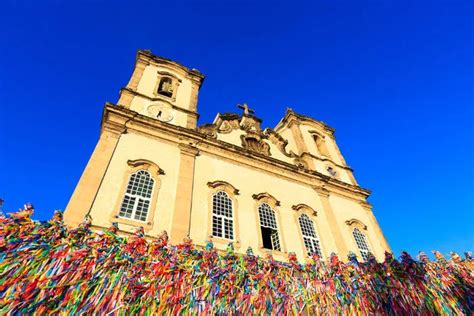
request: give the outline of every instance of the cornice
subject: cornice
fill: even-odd
[[[366,210],[370,212],[372,212],[372,204],[368,203],[370,202],[364,201],[359,201],[359,204]]]
[[[186,113],[187,114],[194,116],[199,119],[199,115],[197,112],[188,110],[184,108],[178,106],[166,99],[161,97],[151,97],[130,89],[130,88],[125,87],[120,90],[120,93],[127,92],[133,95],[134,96],[138,96],[153,102],[158,101],[163,102],[169,104],[172,108]]]
[[[330,191],[325,188],[325,185],[315,185],[317,186],[313,186],[313,188],[317,193],[319,195],[323,197],[324,197],[328,198],[330,194]]]
[[[178,146],[182,154],[183,154],[195,157],[196,156],[199,154],[199,149],[191,145],[187,144],[179,143]]]
[[[164,76],[171,77],[175,79],[180,83],[183,81],[178,77],[172,73],[167,71],[159,71],[161,70],[157,71],[157,72],[160,76]]]
[[[310,156],[310,157],[318,160],[324,162],[329,162],[333,164],[333,165],[346,170],[353,172],[353,169],[349,166],[345,166],[337,163],[332,160],[333,159],[327,158],[323,158],[316,156],[313,154],[309,152],[305,152],[300,155],[302,156]]]
[[[124,107],[106,103],[104,110],[104,117],[103,124],[108,123],[123,125],[127,125],[127,129],[147,134],[151,136],[162,138],[167,135],[164,139],[176,143],[188,142],[195,143],[200,151],[219,156],[265,170],[271,173],[305,183],[309,185],[322,184],[334,193],[343,195],[358,200],[366,198],[370,195],[370,191],[338,180],[312,170],[298,168],[296,165],[254,152],[241,147],[208,136],[195,130],[190,129],[159,121],[136,112]],[[290,173],[285,175],[282,171],[286,171]]]
[[[194,79],[201,86],[205,78],[205,75],[195,68],[191,69],[177,62],[167,58],[155,55],[151,51],[147,50],[138,50],[136,60],[143,60],[152,63],[160,65],[167,65],[172,67],[177,68],[185,72],[185,74]]]
[[[323,129],[331,135],[335,133],[335,129],[331,127],[325,123],[321,121],[316,120],[310,117],[294,112],[291,108],[287,108],[285,115],[275,127],[274,129],[277,131],[282,128],[286,126],[290,127],[290,125],[297,121],[300,125],[303,122],[316,127]]]

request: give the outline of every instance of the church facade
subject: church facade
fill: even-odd
[[[156,237],[166,230],[172,243],[179,243],[188,236],[198,245],[205,245],[207,240],[212,240],[217,249],[224,249],[231,241],[237,252],[245,252],[249,246],[259,256],[271,253],[276,260],[286,260],[288,252],[295,252],[300,261],[305,262],[315,253],[326,259],[333,251],[343,259],[352,250],[363,261],[371,251],[380,261],[390,248],[367,201],[370,192],[357,184],[351,169],[346,163],[336,143],[333,129],[324,123],[287,109],[285,115],[274,128],[262,128],[262,122],[246,104],[240,105],[243,113],[218,113],[213,123],[198,126],[197,100],[205,75],[168,59],[156,56],[148,51],[138,51],[134,70],[129,83],[121,90],[118,104],[105,103],[99,140],[67,206],[64,217],[66,224],[76,226],[87,216],[91,216],[94,229],[107,228],[115,221],[124,235],[142,226],[147,236]]]

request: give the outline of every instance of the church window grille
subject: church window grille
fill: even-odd
[[[148,171],[140,170],[137,172],[132,174],[129,179],[124,197],[119,212],[119,217],[137,220],[140,221],[146,221],[151,202],[151,199],[154,185],[154,181]]]
[[[363,260],[366,261],[369,259],[369,255],[370,249],[367,242],[366,237],[358,228],[354,228],[353,232],[353,236],[361,254]]]
[[[232,201],[229,197],[227,193],[223,191],[219,191],[213,195],[212,199],[213,203],[212,214],[212,236],[233,240],[234,236],[233,223],[233,210]]]
[[[264,248],[274,250],[281,251],[280,241],[279,239],[278,232],[274,210],[266,203],[262,203],[258,208],[263,245]]]
[[[299,222],[302,234],[305,247],[309,256],[316,254],[322,257],[320,242],[315,230],[313,221],[305,214],[304,214],[299,217]]]

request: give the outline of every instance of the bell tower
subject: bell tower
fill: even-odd
[[[134,70],[130,80],[126,86],[121,89],[118,104],[119,105],[142,114],[161,121],[190,129],[196,129],[198,116],[197,109],[198,92],[204,80],[204,75],[195,69],[190,69],[180,64],[165,58],[153,55],[150,51],[144,50],[139,50],[136,57],[136,61]]]

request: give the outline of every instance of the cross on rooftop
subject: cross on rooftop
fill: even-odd
[[[249,113],[254,113],[256,112],[252,109],[250,109],[247,103],[242,103],[244,104],[238,104],[237,106],[240,108],[244,110],[244,114],[247,115],[251,114]]]

